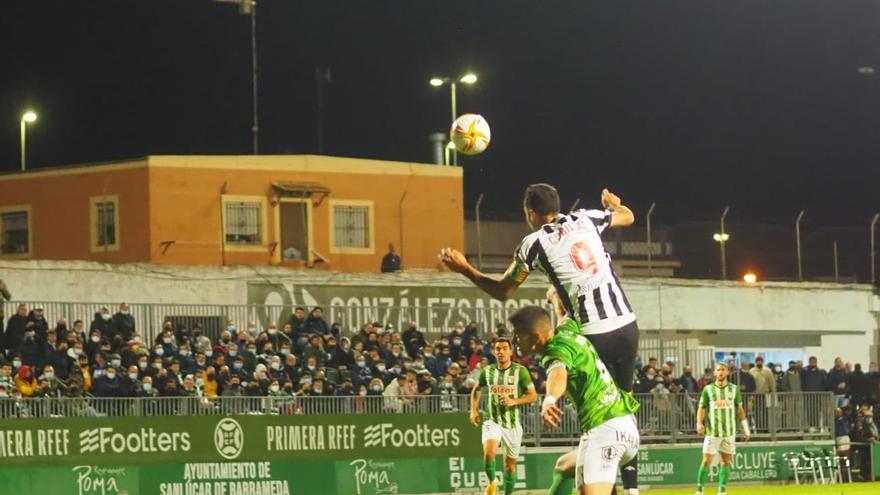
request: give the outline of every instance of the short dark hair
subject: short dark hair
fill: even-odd
[[[546,310],[538,306],[525,306],[512,315],[509,319],[515,330],[524,329],[534,329],[539,321],[545,318],[549,320],[550,316]]]
[[[511,340],[505,337],[498,337],[493,341],[492,346],[493,347],[498,344],[501,343],[506,343],[512,350],[512,344]]]
[[[543,216],[557,214],[560,210],[560,199],[556,188],[551,185],[543,183],[529,185],[526,189],[524,195],[524,207],[533,211]]]

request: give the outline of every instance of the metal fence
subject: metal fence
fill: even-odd
[[[211,399],[200,397],[114,398],[83,397],[79,398],[62,398],[0,399],[0,417],[43,418],[82,416],[149,416],[268,415],[382,414],[414,414],[467,412],[469,408],[469,395],[435,395],[408,397],[361,396],[353,397],[222,397]],[[832,439],[834,398],[831,393],[809,393],[745,394],[744,405],[754,438],[762,440],[793,439]],[[699,441],[695,421],[699,398],[685,394],[653,393],[635,395],[641,406],[636,414],[644,443],[670,443]],[[564,405],[563,423],[558,428],[548,429],[544,427],[539,413],[541,397],[537,402],[525,407],[521,414],[524,432],[524,442],[528,445],[571,445],[576,443],[581,435],[576,412],[570,405]]]

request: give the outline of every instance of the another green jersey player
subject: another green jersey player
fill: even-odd
[[[564,318],[557,328],[553,327],[549,313],[538,306],[528,306],[521,309],[510,318],[520,351],[525,354],[538,353],[543,355],[543,363],[547,371],[546,396],[540,410],[545,426],[553,428],[560,424],[563,412],[556,403],[566,393],[576,408],[582,434],[577,453],[576,468],[576,486],[580,495],[609,495],[613,490],[619,466],[628,462],[637,455],[640,439],[634,413],[640,406],[633,397],[616,386],[612,377],[589,340],[580,333],[580,325],[574,320]]]
[[[749,426],[746,417],[739,387],[728,382],[729,370],[725,364],[719,362],[714,369],[715,382],[707,385],[703,389],[696,419],[697,434],[705,434],[703,449],[703,459],[699,469],[696,495],[702,495],[715,456],[719,454],[721,458],[719,474],[719,495],[725,495],[731,461],[735,451],[735,443],[738,418],[743,430],[744,441],[748,442],[750,438]]]
[[[479,402],[482,389],[488,389],[485,417],[482,422],[482,438],[484,457],[484,467],[488,480],[485,495],[496,495],[498,482],[496,475],[496,454],[499,444],[503,445],[505,451],[504,466],[504,495],[512,495],[516,481],[516,464],[519,454],[523,431],[521,423],[519,406],[534,403],[537,399],[537,394],[528,369],[520,364],[512,362],[512,345],[509,339],[499,338],[493,344],[492,350],[497,362],[482,369],[480,375],[478,384],[471,390],[470,421],[475,426],[480,426]]]

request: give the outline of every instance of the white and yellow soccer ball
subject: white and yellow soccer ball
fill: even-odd
[[[467,155],[475,155],[481,153],[486,150],[490,143],[491,139],[491,131],[488,123],[481,115],[469,113],[465,113],[458,117],[453,123],[450,132],[450,139],[458,152]]]

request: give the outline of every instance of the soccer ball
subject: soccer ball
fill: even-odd
[[[453,122],[450,132],[450,139],[458,152],[467,155],[475,155],[483,152],[489,146],[491,138],[491,132],[488,123],[482,116],[475,114],[468,113],[460,116]]]

